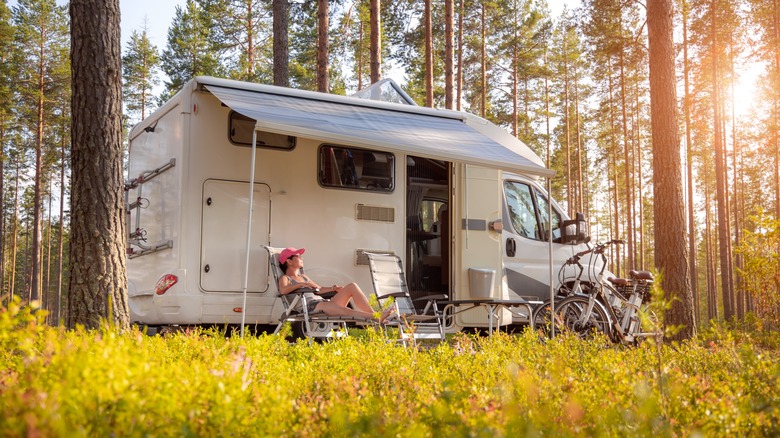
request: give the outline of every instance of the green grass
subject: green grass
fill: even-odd
[[[447,344],[427,350],[404,349],[387,342],[380,334],[370,333],[321,344],[289,343],[281,336],[225,337],[215,330],[149,337],[137,331],[119,334],[111,330],[75,331],[46,327],[30,309],[13,304],[0,311],[0,435],[5,436],[460,436],[687,436],[700,433],[706,436],[768,436],[780,434],[780,360],[772,342],[758,344],[746,336],[735,337],[729,332],[711,332],[705,337],[675,346],[645,344],[636,348],[614,347],[602,339],[585,342],[568,336],[541,343],[534,333],[489,338],[458,334]]]

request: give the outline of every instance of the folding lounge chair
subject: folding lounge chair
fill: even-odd
[[[366,253],[369,263],[374,291],[380,303],[385,302],[392,296],[396,312],[395,316],[387,322],[385,326],[396,326],[399,331],[399,341],[406,345],[410,340],[413,344],[420,340],[433,340],[441,342],[445,341],[445,315],[437,306],[437,301],[446,300],[448,296],[443,294],[426,296],[414,299],[411,298],[406,281],[402,263],[400,258],[393,254]],[[424,309],[418,313],[415,307],[414,303],[419,301],[426,301]]]
[[[324,339],[345,336],[347,325],[351,323],[363,325],[376,323],[366,318],[329,316],[321,311],[309,312],[307,306],[308,294],[318,292],[309,288],[301,288],[293,292],[284,295],[279,292],[279,297],[283,305],[284,310],[279,319],[279,324],[273,334],[278,333],[287,321],[292,324],[294,336],[308,338],[310,342],[313,339]],[[275,286],[278,292],[279,280],[283,274],[279,264],[279,258],[282,248],[264,246],[269,255],[268,257],[270,268],[274,278]],[[320,295],[325,298],[334,295],[332,292]]]

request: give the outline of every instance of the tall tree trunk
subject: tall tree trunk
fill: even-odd
[[[431,4],[431,0],[424,0],[424,20],[425,42],[425,77],[426,107],[433,107],[433,34],[432,27]]]
[[[687,211],[688,215],[688,237],[689,241],[691,292],[694,298],[694,312],[697,322],[701,311],[700,306],[698,288],[698,279],[696,251],[696,232],[693,178],[693,150],[692,139],[691,118],[690,71],[688,51],[688,20],[689,8],[687,0],[682,0],[683,50],[684,88],[684,103],[686,142]]]
[[[454,37],[454,0],[445,0],[445,60],[444,64],[445,82],[444,86],[445,96],[445,109],[453,109],[453,81]]]
[[[15,165],[14,190],[14,199],[12,241],[12,245],[11,254],[12,258],[10,268],[11,268],[10,279],[10,286],[9,286],[11,298],[13,298],[16,280],[16,268],[18,252],[19,216],[19,199],[20,177],[20,160],[17,156]]]
[[[481,48],[480,60],[481,70],[481,79],[480,83],[481,89],[481,105],[480,113],[483,118],[487,118],[487,39],[486,8],[486,0],[482,0],[481,5],[481,30],[480,34]]]
[[[634,228],[634,217],[632,199],[632,184],[630,149],[631,149],[628,128],[627,103],[626,98],[624,46],[621,41],[619,56],[622,124],[623,146],[623,154],[625,178],[625,197],[626,207],[625,212],[626,234],[626,262],[625,269],[635,269],[634,254],[634,243],[635,239]]]
[[[317,63],[317,84],[319,92],[328,93],[329,91],[328,68],[329,46],[328,32],[329,28],[329,15],[328,0],[318,0],[318,40]]]
[[[89,328],[98,327],[102,318],[122,329],[129,328],[129,315],[127,299],[125,205],[123,196],[121,106],[121,52],[119,0],[72,0],[70,4],[72,79],[72,180],[71,203],[72,230],[71,241],[71,273],[68,312],[68,327],[75,327],[78,323]]]
[[[638,214],[639,226],[638,235],[639,239],[638,258],[638,267],[643,268],[646,266],[645,261],[645,231],[643,195],[644,191],[644,177],[642,164],[643,160],[643,152],[641,138],[642,129],[641,124],[641,120],[642,108],[640,102],[640,98],[639,81],[635,81],[635,109],[634,113],[635,123],[635,133],[636,145],[634,149],[637,156],[634,162],[634,166],[636,170],[637,185],[636,190],[638,200],[635,204],[639,210]]]
[[[579,97],[579,70],[574,66],[573,88],[574,92],[574,128],[577,164],[577,177],[575,181],[576,188],[575,197],[575,211],[585,211],[585,203],[583,197],[583,186],[584,188],[582,145],[580,126]]]
[[[64,235],[64,209],[65,189],[66,149],[66,143],[63,138],[61,149],[60,178],[60,192],[59,215],[60,219],[59,223],[58,256],[57,285],[56,325],[62,325],[62,292],[63,270],[63,257]]]
[[[364,23],[362,19],[360,19],[359,26],[359,35],[358,39],[359,43],[359,47],[357,55],[357,75],[358,85],[357,89],[362,91],[363,87],[364,53]]]
[[[273,63],[274,85],[285,87],[289,87],[289,52],[288,39],[289,17],[289,5],[288,0],[273,0]]]
[[[551,159],[551,147],[550,110],[549,81],[549,69],[546,69],[544,76],[544,100],[545,104],[546,144],[546,167],[550,169]],[[544,63],[545,67],[548,67],[548,62],[547,43],[545,40],[544,55]]]
[[[710,207],[712,198],[709,184],[705,182],[704,187],[705,191],[705,231],[706,253],[706,272],[708,320],[718,320],[718,298],[716,263],[716,259],[713,242],[712,221]],[[707,180],[705,174],[705,181]]]
[[[713,58],[712,77],[712,90],[715,160],[716,194],[718,229],[718,240],[720,259],[721,278],[723,298],[724,318],[728,320],[732,319],[735,315],[731,269],[731,260],[729,256],[730,233],[726,186],[726,173],[722,119],[722,110],[720,100],[720,87],[718,63],[718,49],[716,13],[716,0],[711,1],[711,23],[712,41],[711,54]]]
[[[570,124],[570,117],[571,113],[569,105],[569,56],[567,44],[568,36],[568,26],[564,25],[563,48],[563,72],[564,76],[563,105],[564,119],[565,141],[564,145],[566,169],[567,185],[566,195],[567,199],[567,210],[570,217],[574,217],[572,191],[571,184],[572,180],[571,169],[571,156],[570,135],[571,131]]]
[[[614,227],[612,231],[613,237],[620,236],[619,189],[617,166],[617,141],[615,138],[616,127],[615,129],[614,100],[614,86],[611,74],[608,74],[609,105],[609,119],[610,123],[609,136],[609,143],[610,147],[608,153],[609,154],[608,169],[612,169],[608,174],[613,189],[612,210],[612,221],[611,226]],[[621,267],[620,246],[616,246],[613,264],[614,267],[613,272],[618,275],[621,275]],[[611,71],[611,61],[608,61],[610,65],[608,71]]]
[[[380,0],[370,0],[370,79],[372,84],[378,82],[381,78],[381,39]]]
[[[44,110],[45,78],[45,47],[44,40],[42,37],[39,52],[37,103],[36,137],[35,156],[33,212],[33,228],[30,264],[31,268],[30,300],[41,300],[41,250],[42,238],[41,199],[43,171],[43,162]]]
[[[458,43],[457,66],[456,89],[456,108],[459,112],[461,109],[463,81],[463,45],[464,23],[464,4],[465,0],[461,0],[459,8],[458,27]]]
[[[46,231],[47,235],[46,242],[46,265],[45,279],[43,291],[43,295],[45,304],[45,309],[49,312],[47,318],[51,326],[53,323],[53,313],[51,312],[52,306],[52,296],[50,286],[51,260],[52,232],[52,192],[50,187],[48,198],[48,209],[47,227]]]
[[[5,283],[6,278],[5,261],[6,248],[5,229],[5,211],[4,204],[5,198],[4,194],[5,184],[5,168],[6,156],[4,148],[0,150],[0,296],[4,296],[6,290]],[[6,119],[4,114],[0,112],[0,149],[5,144],[5,127]],[[4,60],[1,56],[0,60]]]
[[[662,288],[672,301],[666,313],[665,323],[682,327],[673,337],[677,339],[689,339],[697,333],[693,313],[693,302],[690,292],[688,276],[687,251],[682,183],[682,171],[677,119],[677,105],[675,85],[675,52],[673,38],[673,0],[648,0],[647,5],[650,77],[651,127],[653,146],[654,215],[655,219],[655,266],[662,271]]]
[[[738,166],[737,151],[739,146],[737,128],[736,124],[735,101],[735,86],[736,78],[734,60],[735,49],[732,39],[731,48],[732,55],[730,60],[731,72],[731,97],[732,145],[733,171],[733,190],[731,203],[734,223],[734,243],[738,248],[741,240],[740,219],[740,211],[738,203],[738,195],[739,187],[738,183],[740,170]],[[734,260],[737,269],[734,270],[736,286],[736,312],[739,320],[744,320],[745,314],[745,304],[744,289],[742,279],[740,272],[742,268],[742,256],[737,254]]]
[[[773,47],[774,51],[775,83],[774,91],[776,94],[773,100],[773,136],[774,156],[773,171],[775,195],[774,205],[775,209],[775,218],[780,218],[780,0],[773,0],[773,26],[774,42]]]
[[[253,0],[244,0],[246,5],[246,43],[247,70],[246,72],[247,78],[255,78],[256,51],[254,21],[255,8],[253,6]]]

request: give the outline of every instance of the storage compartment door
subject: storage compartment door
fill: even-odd
[[[243,291],[249,194],[247,182],[216,180],[206,180],[203,187],[202,210],[200,284],[203,291],[216,292],[239,292]],[[270,186],[255,183],[254,194],[249,269],[248,292],[264,292],[268,287],[268,265],[266,252],[260,245],[268,245],[270,228]]]

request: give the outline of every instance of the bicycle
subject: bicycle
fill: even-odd
[[[559,286],[556,292],[555,301],[556,314],[561,314],[561,305],[565,299],[572,297],[585,297],[590,295],[593,289],[603,284],[602,279],[606,264],[606,256],[603,254],[610,245],[624,243],[620,240],[614,239],[605,243],[596,244],[592,247],[574,254],[564,262],[558,273],[558,280]],[[536,327],[542,328],[546,337],[551,337],[550,326],[551,328],[550,311],[551,305],[548,299],[542,306],[538,306],[532,315]],[[583,281],[582,277],[585,269],[581,262],[582,258],[589,254],[602,254],[602,266],[597,274],[589,272],[587,281]],[[592,316],[593,320],[588,328],[595,328],[603,332],[608,329],[607,317],[598,311]],[[585,337],[587,333],[584,327],[578,330],[573,330],[575,327],[565,327],[565,323],[573,318],[560,318],[555,329],[562,329],[566,328],[578,332],[581,336]],[[572,281],[567,281],[565,274],[569,266],[575,266],[577,273]],[[589,269],[598,269],[589,262]],[[569,303],[576,302],[580,300],[573,300]],[[572,309],[563,309],[570,311]]]
[[[559,274],[569,265],[576,265],[579,269],[578,275],[571,286],[561,282],[562,295],[566,295],[555,307],[555,318],[550,318],[550,305],[537,308],[533,317],[536,324],[549,330],[554,320],[554,328],[559,331],[568,330],[584,338],[599,332],[606,334],[613,342],[633,344],[646,337],[659,336],[656,331],[645,332],[641,331],[640,313],[650,300],[653,280],[653,274],[647,271],[630,271],[628,279],[609,277],[606,284],[603,279],[607,260],[605,252],[610,245],[624,243],[615,239],[576,254],[566,261]],[[601,257],[602,264],[599,272],[595,275],[596,283],[586,283],[587,287],[583,288],[581,278],[584,271],[579,259],[588,254]],[[655,316],[649,311],[650,318]]]

